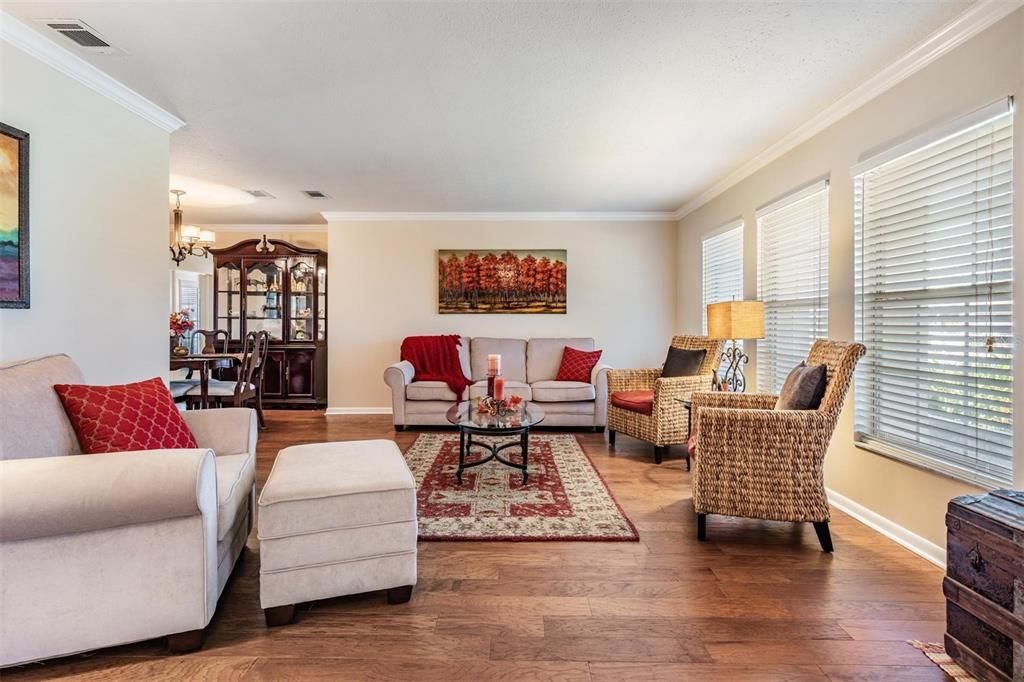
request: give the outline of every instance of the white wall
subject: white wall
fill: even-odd
[[[622,368],[660,365],[670,341],[674,311],[674,268],[675,227],[672,223],[630,222],[342,222],[328,224],[329,282],[329,406],[334,407],[390,407],[390,394],[381,377],[386,366],[399,360],[399,345],[408,335],[454,333],[472,336],[501,336],[523,338],[543,336],[593,336],[605,353],[602,360]],[[568,312],[564,315],[439,315],[437,311],[437,249],[568,249]]]
[[[755,208],[820,177],[830,176],[830,336],[839,339],[854,338],[853,302],[854,280],[853,186],[849,169],[859,160],[895,140],[972,111],[1009,95],[1017,95],[1015,167],[1016,188],[1015,233],[1016,263],[1024,263],[1024,164],[1024,119],[1021,105],[1024,82],[1024,10],[1019,10],[714,199],[680,221],[679,232],[677,317],[681,330],[701,330],[701,238],[726,221],[741,214],[745,220],[745,297],[756,298],[756,270],[757,256]],[[826,460],[826,484],[833,490],[932,543],[945,546],[944,511],[950,497],[979,491],[973,486],[856,448],[853,443],[852,403],[849,399]],[[1024,338],[1024,315],[1017,307],[1017,340]],[[1021,391],[1017,390],[1015,407],[1018,417],[1024,409]],[[1018,485],[1024,485],[1024,461],[1018,461]],[[1024,431],[1018,425],[1015,437],[1020,452]],[[756,351],[747,377],[756,378]],[[1023,365],[1018,341],[1017,375]]]
[[[79,363],[88,382],[113,383],[167,375],[168,332],[167,327],[167,222],[169,155],[169,133],[4,42],[0,46],[0,121],[30,133],[30,207],[31,309],[0,311],[0,362],[65,351]]]

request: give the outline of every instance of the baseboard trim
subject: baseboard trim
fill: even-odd
[[[393,410],[389,407],[328,407],[324,416],[355,415],[391,415]]]
[[[866,507],[826,487],[826,491],[830,504],[836,508],[942,569],[946,568],[946,554],[945,549],[897,524]]]

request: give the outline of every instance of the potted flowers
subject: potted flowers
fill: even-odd
[[[191,319],[189,309],[181,309],[183,310],[171,313],[169,319],[169,326],[171,342],[171,354],[177,356],[184,356],[189,354],[189,350],[181,343],[183,335],[194,328],[194,323]]]

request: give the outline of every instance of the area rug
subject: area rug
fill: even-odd
[[[966,671],[959,665],[945,652],[943,644],[939,643],[927,643],[913,640],[907,642],[919,650],[948,675],[957,682],[977,682],[975,678]]]
[[[406,459],[416,479],[418,499],[419,534],[420,540],[535,541],[636,541],[640,538],[633,524],[626,516],[576,438],[566,434],[531,434],[528,483],[522,483],[522,472],[494,461],[464,471],[462,486],[456,480],[459,439],[454,433],[420,435],[406,453]],[[503,452],[506,458],[519,461],[518,447]],[[480,459],[480,449],[474,449],[469,461]]]

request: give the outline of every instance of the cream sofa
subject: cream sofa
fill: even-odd
[[[203,630],[212,618],[220,595],[247,538],[254,517],[256,417],[251,409],[225,409],[188,412],[183,415],[201,447],[194,449],[81,455],[74,432],[52,387],[55,383],[83,383],[81,372],[67,356],[60,355],[0,365],[0,667],[164,636],[173,652],[200,647]]]
[[[500,354],[506,394],[514,394],[539,405],[545,412],[544,426],[603,429],[607,420],[607,375],[611,367],[600,363],[593,369],[589,382],[555,381],[566,345],[584,351],[595,350],[594,338],[535,338],[530,340],[505,338],[462,337],[459,353],[464,374],[475,382],[467,389],[468,399],[486,396],[487,355]],[[409,362],[403,361],[387,367],[383,378],[392,391],[393,422],[397,431],[409,426],[449,426],[445,414],[457,398],[443,381],[413,381],[415,370]]]

